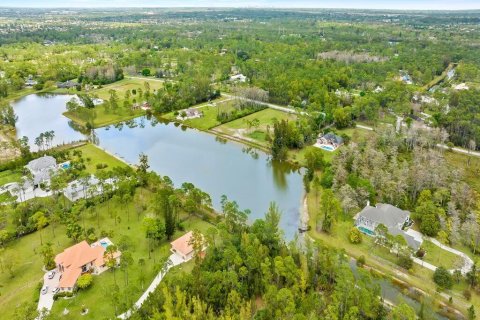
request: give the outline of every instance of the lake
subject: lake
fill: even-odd
[[[304,190],[301,173],[287,164],[271,162],[267,154],[257,150],[248,150],[241,144],[219,140],[216,136],[192,129],[188,129],[173,123],[164,123],[142,117],[124,123],[95,130],[95,141],[102,148],[124,159],[129,163],[136,164],[140,153],[148,155],[150,168],[162,176],[169,176],[178,188],[184,182],[190,182],[211,195],[214,209],[220,210],[220,200],[222,195],[226,195],[229,199],[237,201],[241,209],[251,209],[250,221],[263,217],[271,201],[276,202],[282,212],[280,226],[284,231],[286,239],[292,240],[299,226],[301,202]],[[12,104],[19,118],[17,125],[18,136],[28,136],[31,146],[35,149],[34,140],[42,132],[52,129],[55,133],[54,144],[67,143],[85,138],[62,113],[66,110],[65,103],[72,98],[67,95],[53,95],[30,95]]]

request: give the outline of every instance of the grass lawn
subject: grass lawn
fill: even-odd
[[[126,78],[124,79],[108,85],[106,85],[101,88],[89,91],[88,93],[97,96],[102,99],[107,100],[109,99],[110,95],[109,91],[112,89],[115,90],[121,103],[123,103],[124,96],[126,91],[128,90],[137,89],[137,95],[131,95],[131,99],[136,98],[139,103],[138,91],[139,87],[145,93],[145,88],[144,83],[147,82],[150,86],[150,93],[153,94],[159,89],[163,87],[163,82],[155,80],[132,78]]]
[[[268,132],[267,128],[270,128],[271,133],[273,130],[274,121],[289,120],[295,120],[296,115],[268,108],[227,123],[226,123],[215,128],[215,130],[227,135],[238,137],[242,137],[248,140],[251,139],[263,146],[268,147],[269,143],[267,140]],[[248,123],[256,119],[259,121],[258,127],[248,127]]]
[[[307,146],[299,150],[295,149],[296,150],[289,150],[288,157],[289,160],[295,163],[297,163],[301,165],[305,165],[305,155],[310,149],[320,150],[323,155],[326,162],[331,162],[333,158],[337,153],[338,149],[334,151],[328,151],[312,146]]]
[[[226,98],[220,98],[220,99],[213,101],[209,103],[204,103],[193,107],[198,108],[203,112],[203,116],[201,118],[189,119],[182,121],[185,125],[205,131],[217,126],[221,124],[217,119],[217,115],[219,111],[230,111],[233,107],[229,101],[223,102]],[[173,111],[162,116],[162,118],[172,121],[178,121]]]
[[[137,214],[133,203],[147,203],[150,196],[146,191],[140,193],[138,189],[132,204],[126,206],[113,200],[96,206],[81,213],[79,223],[87,228],[93,227],[97,236],[104,232],[108,233],[114,244],[118,244],[121,238],[127,236],[130,240],[129,250],[132,254],[134,263],[128,267],[128,274],[129,284],[126,285],[125,271],[118,269],[114,273],[110,270],[98,276],[94,276],[94,281],[92,287],[84,291],[80,291],[73,299],[60,299],[55,302],[52,311],[53,318],[58,319],[64,318],[62,313],[65,308],[69,309],[68,319],[102,319],[115,318],[115,308],[112,301],[113,295],[117,293],[121,295],[117,304],[117,312],[123,312],[137,300],[157,273],[161,260],[169,256],[169,241],[164,240],[159,244],[154,246],[149,259],[149,246],[143,229],[142,222],[143,217],[153,211],[149,208]],[[7,271],[0,273],[0,310],[4,310],[1,318],[12,319],[15,307],[24,302],[31,302],[38,293],[36,288],[43,275],[42,266],[43,260],[39,251],[41,246],[39,232],[35,232],[12,242],[7,245],[4,251],[0,253],[0,259],[7,259],[14,262],[14,275],[12,279]],[[54,229],[51,225],[42,230],[43,242],[52,242],[55,255],[74,244],[72,240],[66,237],[66,229],[64,225],[57,224]],[[186,231],[194,228],[204,231],[212,226],[196,217],[190,217],[183,224]],[[82,304],[90,310],[88,316],[81,316]],[[122,219],[116,223],[112,216],[114,212]],[[177,231],[175,237],[182,235],[185,231]],[[116,278],[118,289],[113,287]],[[140,258],[145,260],[144,264],[139,263]]]
[[[0,186],[13,182],[17,182],[21,180],[22,174],[20,170],[6,170],[0,172]]]
[[[113,156],[107,153],[98,147],[92,144],[87,144],[70,150],[72,151],[77,150],[82,152],[82,156],[86,161],[84,162],[86,167],[86,172],[91,174],[95,174],[98,169],[96,168],[97,164],[107,164],[106,170],[110,170],[116,167],[123,167],[128,165]]]
[[[95,107],[95,117],[93,121],[93,127],[98,128],[103,127],[109,125],[128,120],[144,115],[146,112],[140,109],[134,110],[124,108],[122,104],[119,104],[118,108],[114,111],[110,110],[107,111],[104,106],[100,105]],[[85,127],[88,122],[85,117],[77,112],[71,112],[67,111],[62,114],[64,115],[78,124]]]
[[[429,241],[424,241],[422,245],[426,252],[426,254],[423,260],[436,266],[442,266],[448,269],[452,269],[459,268],[463,265],[463,259],[456,255],[450,252],[446,251],[435,245]]]
[[[101,88],[88,91],[88,94],[99,97],[104,100],[109,100],[110,95],[109,91],[113,89],[116,91],[118,98],[118,107],[115,111],[111,110],[107,111],[103,105],[95,106],[95,117],[93,123],[94,127],[97,128],[105,126],[134,118],[146,114],[142,109],[132,110],[130,108],[135,98],[139,104],[146,98],[142,98],[139,97],[138,89],[142,89],[145,92],[144,82],[148,82],[150,86],[150,93],[152,94],[162,87],[164,82],[144,79],[128,78],[105,86]],[[87,118],[78,112],[65,112],[64,115],[82,126],[86,126]],[[128,91],[132,92],[128,108],[123,107],[125,94]],[[137,89],[136,95],[133,95],[132,90]]]

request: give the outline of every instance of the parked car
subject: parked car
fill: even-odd
[[[55,275],[55,271],[51,270],[53,271],[50,271],[47,275],[48,279],[53,279]]]
[[[48,286],[46,286],[42,288],[41,293],[42,294],[46,294],[48,291]]]
[[[60,290],[60,288],[56,287],[52,289],[52,293],[55,294],[59,292]]]

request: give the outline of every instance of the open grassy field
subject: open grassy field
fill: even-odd
[[[267,141],[268,131],[269,130],[273,131],[273,125],[275,121],[288,120],[295,120],[296,116],[288,113],[268,108],[263,110],[262,110],[233,121],[226,123],[215,128],[215,130],[227,135],[233,136],[249,140],[250,139],[268,148],[269,142]],[[249,123],[255,120],[258,120],[258,127],[249,127]]]
[[[139,103],[138,88],[145,92],[145,81],[150,85],[150,94],[156,93],[157,90],[163,87],[163,81],[153,79],[129,78],[124,79],[108,85],[106,85],[101,88],[89,91],[89,94],[95,95],[102,99],[108,100],[110,96],[109,90],[115,90],[122,103],[124,98],[126,90],[137,90],[137,94],[133,95],[132,91],[131,99],[136,98]]]
[[[80,219],[79,223],[87,228],[95,228],[95,233],[98,237],[103,232],[107,233],[113,242],[117,244],[126,237],[129,241],[128,249],[132,254],[133,262],[127,269],[129,282],[126,286],[126,275],[123,270],[117,269],[115,274],[110,270],[94,278],[93,286],[84,291],[80,291],[74,298],[57,300],[54,304],[52,314],[55,319],[62,319],[65,307],[69,310],[68,319],[115,319],[115,309],[112,295],[119,292],[124,293],[129,297],[128,301],[129,305],[118,303],[117,312],[124,312],[133,302],[137,300],[156,274],[160,265],[160,261],[169,256],[169,241],[165,240],[153,246],[149,259],[149,246],[142,225],[142,219],[153,211],[148,207],[140,212],[136,212],[133,203],[148,203],[151,196],[145,191],[137,190],[135,197],[131,203],[127,205],[111,200],[80,213]],[[14,265],[13,279],[8,272],[0,272],[0,310],[3,310],[2,319],[12,319],[15,307],[23,302],[32,301],[38,295],[37,286],[43,275],[42,267],[43,263],[40,251],[41,246],[39,232],[34,232],[10,243],[0,254],[1,261],[12,261]],[[55,255],[75,243],[66,236],[66,228],[63,224],[50,225],[42,230],[43,242],[51,242]],[[211,225],[195,217],[189,217],[183,224],[186,231],[196,228],[205,232]],[[83,305],[90,310],[88,316],[81,316],[81,310]],[[121,218],[115,224],[114,213]],[[174,237],[180,236],[183,232],[178,230]],[[112,287],[116,281],[118,289]]]
[[[118,107],[114,110],[108,110],[102,105],[95,106],[95,114],[93,122],[93,126],[97,128],[132,119],[145,114],[145,111],[141,110],[142,109],[132,110],[131,108],[134,98],[138,103],[142,103],[145,99],[144,97],[140,98],[139,93],[139,88],[145,92],[145,82],[148,82],[150,86],[150,93],[153,94],[159,89],[163,87],[163,82],[158,80],[153,80],[133,78],[127,78],[120,81],[104,86],[101,88],[92,90],[87,92],[93,96],[96,96],[104,100],[108,100],[110,96],[109,90],[115,90],[118,97]],[[65,112],[64,115],[82,126],[86,126],[87,118],[78,112]],[[129,90],[131,94],[130,100],[128,104],[128,108],[124,108],[125,94]],[[135,95],[132,93],[133,88],[137,91]]]
[[[216,99],[217,100],[195,106],[193,107],[198,108],[202,111],[203,115],[201,118],[189,119],[182,121],[185,125],[202,130],[208,130],[221,124],[217,119],[218,113],[222,111],[229,111],[233,109],[233,105],[231,104],[230,100],[223,98]],[[172,121],[179,121],[173,111],[162,116],[162,118]]]
[[[448,269],[453,269],[460,268],[463,264],[463,259],[456,255],[450,252],[446,251],[435,245],[429,241],[424,241],[421,246],[426,250],[426,254],[423,260],[436,266],[442,266]]]
[[[80,147],[75,148],[70,151],[77,150],[82,152],[82,156],[85,160],[86,172],[91,174],[95,174],[99,170],[95,167],[99,164],[107,164],[106,170],[110,170],[115,167],[123,167],[128,165],[126,163],[107,153],[98,147],[92,144],[87,144]]]
[[[19,170],[7,170],[5,171],[1,171],[0,174],[0,186],[1,186],[8,183],[21,181],[20,180],[22,176],[22,172]]]
[[[136,110],[126,109],[121,105],[119,105],[118,109],[114,111],[107,111],[102,105],[95,107],[95,117],[93,123],[94,128],[98,128],[128,120],[144,115],[145,111],[138,109]],[[84,118],[76,112],[67,112],[62,113],[64,115],[78,124],[85,127],[87,122]]]

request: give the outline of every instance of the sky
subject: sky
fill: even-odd
[[[345,8],[368,9],[431,10],[451,10],[480,9],[480,0],[296,0],[201,0],[98,0],[0,0],[0,7],[34,7],[38,8],[53,7],[68,7],[72,8],[77,7],[262,7],[285,8]]]

